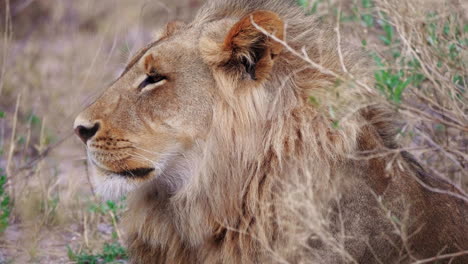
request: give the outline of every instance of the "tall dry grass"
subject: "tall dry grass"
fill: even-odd
[[[336,0],[334,1],[308,1],[309,8],[313,9],[315,14],[328,23],[336,26],[338,9],[341,13],[340,30],[343,38],[361,42],[360,46],[374,59],[375,65],[374,73],[377,83],[376,88],[381,90],[384,95],[388,97],[388,102],[404,117],[402,130],[399,136],[401,144],[409,151],[417,157],[419,161],[437,175],[451,179],[459,186],[466,190],[468,186],[467,157],[467,93],[466,95],[468,64],[468,3],[464,1],[431,1],[421,0],[401,1],[397,0],[357,1]],[[400,83],[404,87],[399,95],[397,87]]]
[[[189,20],[202,1],[191,0],[177,1],[84,0],[78,1],[6,0],[0,2],[0,165],[6,175],[5,193],[2,197],[10,196],[8,205],[0,208],[2,214],[9,207],[5,229],[0,235],[0,262],[28,263],[62,263],[100,258],[111,255],[117,258],[125,258],[118,246],[122,233],[118,226],[118,219],[123,210],[119,203],[102,203],[95,197],[87,179],[87,169],[84,149],[72,135],[71,127],[75,115],[94,100],[121,71],[134,51],[149,41],[156,30],[168,21],[174,19]],[[468,54],[468,2],[461,0],[400,0],[311,0],[297,2],[309,13],[336,28],[342,41],[352,42],[367,52],[374,60],[377,87],[389,102],[403,117],[399,140],[423,165],[434,173],[452,180],[462,189],[468,190],[467,160],[468,146],[467,98]]]

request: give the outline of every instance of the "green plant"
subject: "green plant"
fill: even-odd
[[[32,125],[36,126],[40,126],[41,124],[41,118],[33,113],[31,113],[27,119],[27,122],[31,124]]]
[[[7,227],[8,227],[9,223],[9,219],[11,211],[10,198],[8,194],[5,189],[6,181],[7,183],[7,178],[6,174],[3,173],[3,169],[0,168],[0,233],[4,232]]]
[[[379,67],[379,69],[374,72],[374,76],[376,81],[376,86],[388,99],[394,103],[399,104],[401,103],[403,93],[410,83],[419,83],[421,80],[421,75],[417,73],[413,75],[401,69],[397,70],[392,69],[386,66],[382,59],[376,55],[374,55],[374,59]]]
[[[120,214],[125,208],[125,198],[124,198],[117,202],[109,200],[104,203],[92,204],[89,206],[89,210],[94,213],[98,213],[102,215],[108,215],[115,216],[117,219]]]
[[[323,2],[323,0],[317,0],[313,1],[305,0],[297,0],[298,5],[305,9],[307,14],[315,14],[317,11],[319,4]]]
[[[373,4],[371,0],[361,0],[362,6],[365,11],[361,14],[361,20],[364,26],[369,27],[375,26],[374,25],[374,18],[371,11],[369,9],[373,7]]]
[[[0,169],[0,233],[3,233],[8,226],[9,224],[9,220],[11,212],[11,208],[10,197],[7,191],[6,190],[7,176],[3,169],[1,167]],[[1,111],[0,112],[0,119],[6,118],[5,117],[5,112]],[[3,155],[3,149],[1,145],[0,148],[0,155]]]
[[[89,211],[103,216],[110,217],[113,227],[112,236],[111,238],[113,242],[104,244],[102,251],[94,254],[88,250],[73,251],[70,247],[67,246],[67,251],[69,259],[80,264],[90,264],[113,263],[118,263],[122,262],[128,258],[126,250],[118,241],[120,237],[117,227],[117,223],[120,215],[125,208],[125,197],[123,199],[117,202],[109,200],[103,203],[91,203],[89,206]]]
[[[379,38],[385,45],[390,46],[395,41],[394,38],[394,29],[392,25],[385,19],[380,19],[378,22],[384,32],[384,34],[379,36]],[[382,17],[385,17],[385,14],[382,13]]]
[[[126,250],[119,242],[115,242],[113,243],[105,243],[101,253],[94,254],[84,251],[80,251],[76,252],[72,250],[68,245],[67,247],[67,251],[69,259],[79,264],[90,264],[113,263],[123,263],[128,257]]]
[[[299,5],[300,6],[306,8],[308,6],[308,2],[310,1],[307,0],[297,0],[297,1]]]

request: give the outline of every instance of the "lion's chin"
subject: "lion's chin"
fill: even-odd
[[[92,184],[95,190],[96,194],[105,200],[118,200],[139,188],[143,183],[144,185],[145,180],[136,180],[117,174],[111,173],[107,171],[104,171],[92,165],[93,177],[91,177]]]
[[[134,192],[137,192],[146,186],[152,190],[157,192],[162,196],[165,194],[172,195],[181,190],[187,183],[190,177],[193,173],[190,168],[195,168],[196,166],[191,164],[187,164],[188,161],[187,156],[177,156],[170,160],[162,160],[153,164],[155,168],[140,168],[118,173],[107,170],[89,158],[89,164],[91,164],[92,172],[91,182],[97,195],[106,200],[118,200]]]

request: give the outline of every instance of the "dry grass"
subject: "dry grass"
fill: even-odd
[[[451,179],[459,186],[466,190],[468,186],[467,163],[467,97],[466,93],[468,65],[468,23],[467,16],[468,4],[463,1],[436,1],[414,0],[410,1],[388,0],[370,1],[366,0],[356,1],[338,0],[334,1],[309,1],[309,8],[326,22],[335,25],[335,31],[341,34],[341,42],[346,43],[349,39],[361,41],[361,47],[374,58],[376,67],[374,71],[378,88],[388,97],[388,101],[404,117],[402,130],[399,136],[401,144],[417,158],[427,168],[437,175]],[[341,23],[336,24],[337,14],[341,10]],[[349,79],[349,75],[343,77]]]
[[[133,52],[151,39],[152,34],[167,21],[175,19],[190,20],[201,1],[192,0],[180,1],[115,1],[111,0],[51,1],[8,0],[0,2],[0,112],[6,116],[0,119],[0,165],[9,179],[4,187],[10,198],[11,211],[6,229],[0,236],[0,262],[28,263],[65,263],[78,258],[71,253],[85,252],[103,255],[103,243],[119,243],[121,234],[117,222],[122,209],[114,203],[102,204],[94,196],[88,183],[84,149],[71,134],[72,122],[77,113],[96,98],[121,71]],[[404,118],[399,141],[427,167],[440,176],[451,179],[463,190],[468,190],[468,140],[467,103],[468,53],[468,5],[466,1],[396,0],[313,0],[299,2],[311,13],[334,26],[343,43],[354,41],[374,57],[378,88],[388,97],[388,101]],[[122,258],[121,251],[114,255]]]

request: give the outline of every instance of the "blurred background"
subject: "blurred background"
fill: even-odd
[[[123,234],[119,227],[119,218],[125,210],[125,201],[101,201],[90,186],[84,147],[73,134],[72,127],[75,116],[84,108],[95,100],[122,71],[133,54],[152,39],[156,32],[170,20],[190,21],[204,0],[0,0],[0,263],[125,263],[127,256],[122,240]],[[468,190],[468,124],[467,120],[468,36],[468,0],[297,0],[297,4],[309,15],[315,16],[322,22],[338,28],[343,38],[369,54],[374,66],[375,87],[404,118],[398,141],[433,173],[451,180],[462,190]]]

